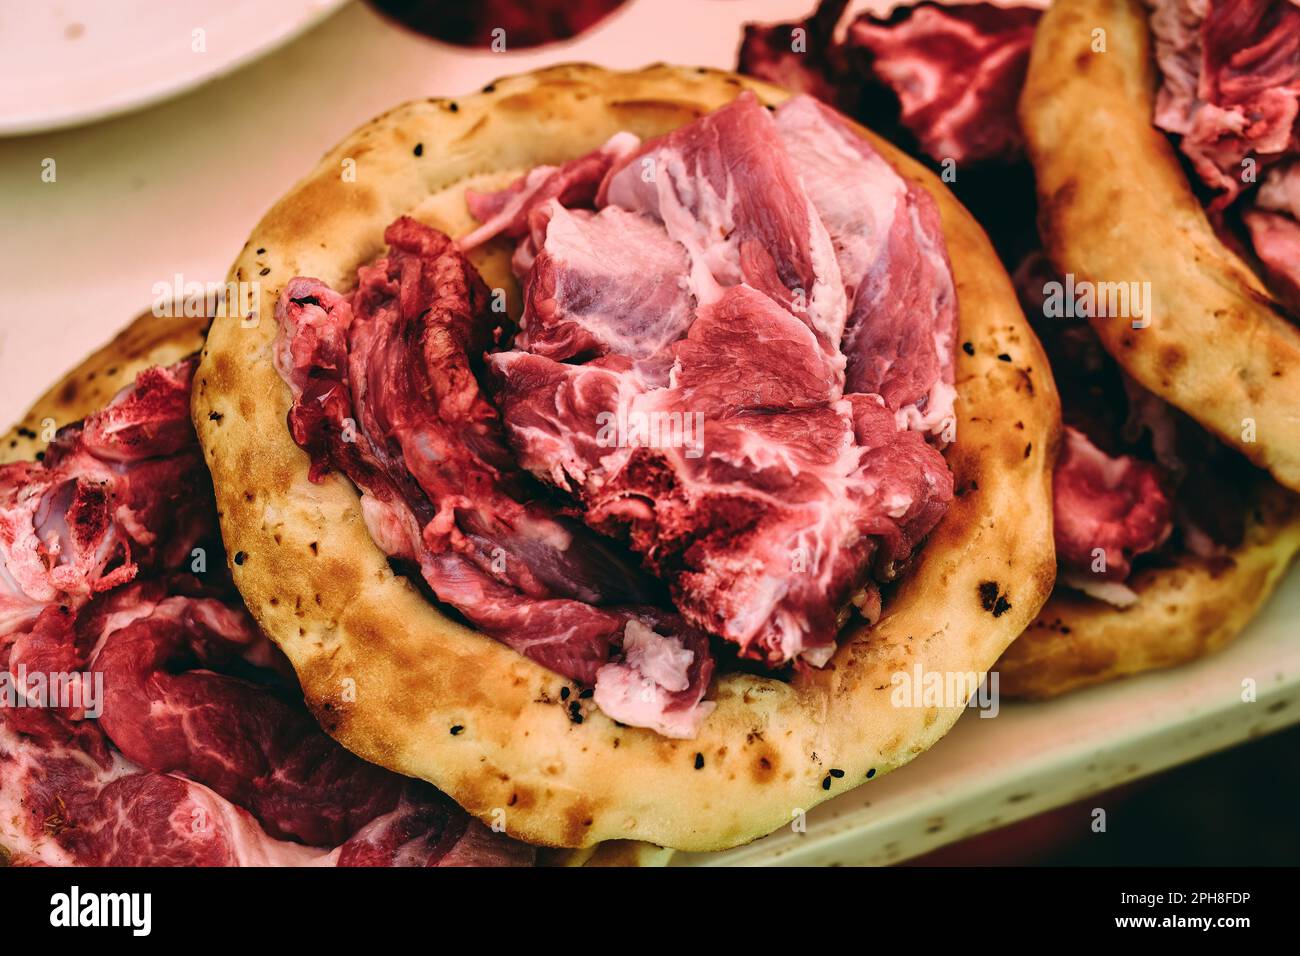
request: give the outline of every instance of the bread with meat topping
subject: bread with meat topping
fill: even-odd
[[[496,81],[475,95],[408,102],[363,126],[327,154],[258,224],[230,272],[232,281],[261,281],[262,315],[215,321],[194,384],[193,415],[213,478],[234,579],[258,622],[293,662],[312,710],[331,734],[368,760],[432,782],[474,814],[527,842],[580,848],[609,840],[639,840],[687,850],[715,850],[744,843],[788,823],[814,805],[908,762],[943,736],[964,706],[894,707],[892,675],[913,670],[983,674],[1046,601],[1056,573],[1051,533],[1050,476],[1059,430],[1059,404],[1045,357],[1022,315],[1009,280],[982,231],[936,177],[889,145],[859,129],[904,174],[932,193],[939,206],[959,299],[957,440],[946,452],[959,494],[871,628],[862,627],[842,644],[829,666],[784,680],[733,671],[717,678],[710,696],[717,705],[694,740],[679,740],[616,724],[580,699],[564,679],[441,613],[410,580],[394,571],[365,528],[355,488],[338,473],[315,485],[308,480],[308,459],[285,428],[291,395],[271,363],[276,327],[269,308],[290,278],[306,275],[346,291],[360,267],[384,252],[383,230],[404,214],[456,236],[473,227],[463,192],[500,188],[539,163],[555,164],[586,153],[622,129],[649,138],[689,122],[751,89],[769,105],[789,95],[767,84],[715,70],[659,66],[624,74],[584,65],[566,65]],[[499,240],[473,257],[489,286],[506,289],[510,314],[518,316],[520,293],[509,269],[510,244]],[[349,160],[356,165],[354,183],[339,175]]]
[[[1138,383],[1183,411],[1289,488],[1300,491],[1300,328],[1247,264],[1219,240],[1166,134],[1152,124],[1158,79],[1145,6],[1140,0],[1058,0],[1045,12],[1037,31],[1019,111],[1037,181],[1042,237],[1057,272],[1092,282],[1150,282],[1148,326],[1134,329],[1129,318],[1091,318],[1105,347]],[[1094,36],[1104,37],[1105,52],[1093,52]]]
[[[1118,607],[1059,584],[1040,614],[1002,656],[997,665],[1000,692],[1015,697],[1044,698],[1146,671],[1186,663],[1218,650],[1238,635],[1266,602],[1300,547],[1300,498],[1260,473],[1252,490],[1243,541],[1220,555],[1203,557],[1184,551],[1172,563],[1139,568],[1126,583],[1139,598],[1131,606]]]
[[[25,414],[0,440],[0,464],[20,460],[30,460],[45,449],[54,431],[103,407],[118,391],[132,383],[139,372],[152,366],[172,364],[197,351],[204,341],[204,333],[211,319],[204,317],[160,317],[147,311],[71,370],[34,402]]]

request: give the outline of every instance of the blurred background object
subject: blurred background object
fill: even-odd
[[[0,13],[0,136],[57,129],[128,112],[188,91],[272,51],[310,28],[345,4],[345,0],[187,0],[181,4],[150,0],[62,0],[58,3],[6,3]]]
[[[460,46],[504,50],[528,48],[572,38],[587,30],[623,4],[625,0],[369,0],[381,13],[422,34]]]

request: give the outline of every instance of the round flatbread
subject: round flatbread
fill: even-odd
[[[200,349],[210,319],[205,317],[158,317],[146,311],[102,347],[84,360],[41,396],[20,420],[0,440],[0,464],[20,460],[30,460],[42,453],[58,428],[81,419],[104,406],[121,389],[131,384],[140,370],[157,365],[169,365]]]
[[[31,458],[45,448],[44,430],[76,422],[103,407],[118,391],[130,385],[141,370],[154,366],[171,364],[200,349],[209,318],[158,318],[148,311],[138,317],[110,341],[62,377],[34,403],[22,419],[5,434],[0,449],[0,464]],[[637,842],[616,842],[578,850],[549,850],[542,864],[556,866],[621,866],[654,867],[666,865],[673,851]]]
[[[1140,597],[1134,605],[1122,609],[1059,585],[1032,625],[1006,650],[997,665],[1000,692],[1015,697],[1044,698],[1136,673],[1188,662],[1217,650],[1234,638],[1260,609],[1300,549],[1300,498],[1261,475],[1255,492],[1242,544],[1223,555],[1205,559],[1189,553],[1180,554],[1175,565],[1140,569],[1127,583]]]
[[[392,110],[350,135],[264,217],[233,266],[231,281],[260,281],[263,315],[215,321],[196,380],[193,414],[213,477],[234,579],[261,626],[291,659],[316,717],[347,747],[374,763],[429,780],[476,815],[529,842],[578,848],[606,840],[640,840],[679,849],[710,850],[737,845],[786,824],[814,805],[911,760],[944,735],[964,706],[892,706],[891,676],[920,671],[982,675],[1045,602],[1054,578],[1049,484],[1059,425],[1059,403],[1046,361],[986,236],[935,176],[873,136],[872,141],[900,170],[932,193],[939,204],[960,303],[957,442],[947,451],[958,494],[874,628],[852,635],[825,670],[801,674],[789,682],[741,673],[724,674],[710,692],[717,705],[693,741],[617,725],[583,700],[583,722],[574,722],[560,692],[569,682],[502,645],[444,617],[409,580],[395,573],[366,530],[354,486],[336,473],[317,485],[308,480],[308,456],[293,443],[285,423],[291,396],[271,363],[276,326],[269,307],[294,275],[313,276],[342,291],[353,286],[357,268],[384,252],[383,229],[405,214],[457,236],[475,226],[464,204],[465,188],[496,189],[540,163],[555,164],[590,151],[621,129],[649,138],[697,118],[751,88],[768,104],[789,96],[773,86],[714,70],[657,66],[631,73],[568,65],[497,81],[470,97],[416,101]],[[474,257],[489,286],[506,288],[515,316],[520,302],[504,240]]]
[[[1134,329],[1129,318],[1092,318],[1105,347],[1137,382],[1189,415],[1289,488],[1300,490],[1300,330],[1249,267],[1217,238],[1167,136],[1152,124],[1157,79],[1146,12],[1141,0],[1056,0],[1038,26],[1019,111],[1038,185],[1041,234],[1057,271],[1091,283],[1151,283],[1147,327]]]

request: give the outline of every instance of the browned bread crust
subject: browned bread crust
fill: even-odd
[[[1300,490],[1300,330],[1250,268],[1218,239],[1167,137],[1151,123],[1157,80],[1145,7],[1140,0],[1056,0],[1037,28],[1020,114],[1036,176],[1042,236],[1057,271],[1091,282],[1150,282],[1149,327],[1134,329],[1129,318],[1092,318],[1104,346],[1139,383],[1190,416],[1292,490]],[[1105,52],[1093,52],[1094,31],[1104,31]]]
[[[475,814],[530,842],[576,848],[607,840],[638,840],[695,851],[730,847],[776,829],[813,805],[908,762],[945,734],[963,707],[894,707],[890,677],[899,671],[984,672],[1045,602],[1054,579],[1049,478],[1059,427],[1059,404],[1045,358],[1023,317],[1008,278],[979,226],[935,177],[886,143],[871,139],[900,170],[935,195],[940,208],[960,303],[959,395],[957,440],[947,453],[959,494],[874,628],[857,633],[841,647],[829,668],[785,681],[734,673],[715,681],[716,706],[696,740],[675,740],[617,725],[583,702],[585,720],[576,724],[559,696],[567,681],[484,636],[446,618],[389,565],[366,531],[353,485],[336,473],[317,486],[308,480],[308,461],[284,426],[291,396],[270,361],[275,325],[269,309],[290,277],[309,274],[343,290],[351,287],[358,267],[382,253],[384,226],[406,213],[457,236],[473,226],[462,197],[466,186],[498,187],[538,163],[556,163],[593,149],[619,129],[651,137],[694,119],[751,88],[769,104],[789,95],[767,84],[713,70],[657,66],[628,74],[571,64],[497,81],[471,97],[410,102],[363,126],[337,146],[258,223],[232,270],[232,281],[260,280],[265,313],[255,322],[217,318],[194,388],[194,418],[213,478],[234,579],[258,622],[292,660],[314,713],[330,733],[367,760],[431,781]],[[475,258],[489,285],[506,288],[518,309],[504,241]],[[356,182],[342,181],[341,165],[355,160]]]
[[[1002,656],[997,665],[1001,692],[1016,697],[1043,698],[1140,672],[1188,662],[1219,649],[1238,634],[1266,601],[1300,547],[1300,498],[1262,475],[1257,485],[1243,543],[1226,555],[1206,559],[1183,553],[1175,565],[1142,569],[1128,582],[1140,600],[1124,610],[1062,586],[1058,587],[1033,623]]]

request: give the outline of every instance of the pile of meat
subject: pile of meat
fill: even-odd
[[[1054,475],[1055,538],[1062,582],[1117,605],[1131,604],[1138,596],[1126,585],[1136,561],[1159,562],[1164,554],[1185,549],[1205,556],[1239,545],[1244,535],[1249,466],[1194,423],[1133,382],[1106,353],[1085,319],[1047,317],[1044,301],[1048,284],[1059,279],[1040,248],[1031,201],[1027,208],[1005,200],[1031,179],[1015,112],[1040,11],[1032,8],[999,8],[987,4],[899,7],[886,19],[864,15],[840,24],[846,3],[824,2],[805,23],[748,26],[740,52],[740,70],[809,90],[832,102],[863,105],[884,90],[892,97],[907,140],[937,165],[953,158],[963,165],[954,187],[967,206],[977,209],[1012,272],[1023,304],[1051,360],[1061,390],[1067,436]],[[1296,9],[1289,3],[1224,4],[1206,22],[1213,23],[1220,66],[1230,61],[1239,72],[1233,103],[1271,102],[1284,116],[1288,131],[1295,120],[1294,72],[1300,33],[1281,31]],[[1250,114],[1261,137],[1270,113],[1239,106],[1232,122],[1239,131]],[[1264,46],[1251,46],[1239,32],[1230,43],[1246,51],[1226,57],[1226,23],[1236,23]],[[802,27],[812,46],[800,54],[791,49],[794,28]],[[1247,81],[1246,74],[1281,80],[1280,89]],[[1158,34],[1174,3],[1164,3],[1155,20]],[[1162,94],[1161,115],[1173,115],[1169,92]],[[1227,147],[1207,126],[1203,142]],[[1251,147],[1235,140],[1234,164]],[[1177,21],[1201,29],[1200,13]],[[1185,96],[1179,108],[1196,112]]]
[[[1225,242],[1253,260],[1272,291],[1293,311],[1300,313],[1300,3],[1295,0],[1147,0],[1161,82],[1153,123],[1174,136],[1203,188],[1208,213]],[[882,113],[899,117],[901,137],[938,162],[951,159],[965,167],[989,162],[1016,163],[1022,144],[1015,111],[1040,9],[973,4],[900,6],[887,19],[864,14],[843,23],[847,0],[824,0],[806,22],[747,26],[739,57],[739,70],[818,96],[854,115],[870,115],[880,129]],[[800,49],[796,50],[794,30],[802,30]]]
[[[1018,160],[1024,143],[1014,109],[1025,78],[1033,35],[1041,10],[1030,7],[999,7],[988,3],[898,5],[887,18],[864,13],[844,22],[848,0],[822,0],[806,22],[747,25],[739,54],[738,71],[819,97],[852,115],[872,118],[872,128],[886,127],[892,114],[901,122],[900,140],[913,142],[920,152],[938,161],[953,160],[960,164]]]
[[[344,296],[307,277],[291,281],[278,304],[277,366],[294,394],[289,430],[312,457],[314,477],[338,468],[360,488],[367,526],[385,553],[416,568],[435,596],[479,629],[564,676],[594,689],[594,701],[609,717],[671,736],[692,737],[711,706],[704,698],[714,666],[710,637],[765,665],[824,665],[853,606],[869,621],[880,613],[879,585],[892,579],[947,509],[953,481],[938,448],[951,435],[956,302],[936,207],[930,196],[903,179],[836,114],[806,96],[769,111],[749,93],[697,121],[644,144],[628,132],[560,167],[540,166],[499,192],[466,197],[481,226],[458,242],[407,218],[389,226],[387,256],[359,271],[356,291]],[[464,253],[501,235],[516,242],[513,264],[526,300],[518,328],[506,326]]]
[[[252,622],[229,581],[217,531],[212,491],[188,411],[195,359],[147,371],[99,413],[59,431],[41,460],[0,466],[0,864],[159,865],[456,865],[529,863],[533,851],[482,826],[429,786],[364,763],[326,737],[308,713],[289,665]]]

